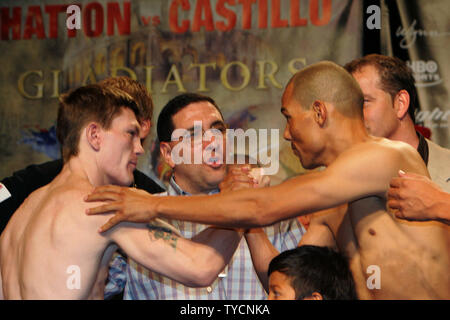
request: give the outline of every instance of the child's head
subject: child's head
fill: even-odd
[[[284,251],[276,257],[270,262],[268,273],[269,279],[269,300],[294,300],[311,299],[340,300],[357,299],[353,278],[346,258],[341,254],[329,248],[309,245],[305,245],[291,250]]]

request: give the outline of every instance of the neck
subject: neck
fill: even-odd
[[[394,132],[388,137],[387,138],[392,140],[405,142],[406,143],[410,145],[414,148],[417,149],[419,144],[419,139],[416,133],[412,120],[408,117],[401,121],[399,126],[395,132]]]
[[[181,176],[175,171],[174,174],[174,179],[176,183],[183,191],[193,195],[195,195],[207,194],[216,188],[204,189],[202,188],[191,181]]]
[[[107,181],[104,181],[98,171],[96,163],[93,159],[86,159],[80,156],[74,156],[65,164],[64,168],[67,168],[67,170],[70,170],[71,174],[78,176],[88,181],[91,185],[95,187],[108,184]]]
[[[370,138],[362,121],[353,119],[348,119],[343,119],[336,122],[338,126],[329,131],[330,135],[327,139],[327,155],[328,156],[324,157],[323,164],[326,166],[330,165],[340,154],[354,146],[356,144],[365,142],[369,140]]]

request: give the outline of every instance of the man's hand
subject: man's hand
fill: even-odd
[[[233,166],[229,168],[227,175],[223,181],[219,185],[221,192],[225,192],[239,190],[248,188],[252,188],[255,183],[254,179],[249,176],[250,166],[248,165],[241,166]]]
[[[438,219],[439,214],[435,212],[435,207],[441,197],[442,191],[440,188],[427,177],[411,173],[405,173],[400,170],[399,176],[392,179],[390,183],[390,187],[387,194],[388,198],[387,206],[395,211],[395,215],[399,218],[413,220],[431,220]]]
[[[225,178],[219,185],[221,192],[234,191],[243,189],[261,187],[265,187],[270,185],[270,177],[268,176],[261,175],[261,168],[254,168],[252,169],[250,165],[235,165],[229,168],[227,176]]]
[[[146,223],[155,216],[153,208],[156,203],[158,197],[153,197],[145,191],[132,188],[108,185],[95,188],[93,192],[84,199],[88,202],[103,201],[108,203],[97,207],[88,209],[86,212],[87,215],[92,215],[106,213],[115,213],[115,215],[104,224],[98,231],[102,232],[106,231],[122,221],[126,221],[142,223]],[[153,198],[155,202],[151,202]]]

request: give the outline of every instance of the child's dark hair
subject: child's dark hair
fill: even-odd
[[[354,283],[347,259],[341,254],[328,247],[323,247],[308,245],[304,245],[291,250],[284,251],[272,260],[269,265],[268,274],[269,278],[272,272],[277,271],[287,276],[291,281],[291,285],[294,289],[296,294],[296,299],[300,300],[310,296],[315,292],[320,293],[324,300],[350,300],[357,299]]]

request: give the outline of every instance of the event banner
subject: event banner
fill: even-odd
[[[412,69],[419,98],[420,108],[416,113],[416,122],[430,131],[432,140],[444,147],[450,148],[450,107],[448,102],[450,87],[450,67],[448,59],[450,50],[450,21],[449,16],[450,4],[449,0],[399,0],[395,1],[383,0],[381,6],[385,8],[381,26],[382,30],[381,45],[381,53],[398,57],[406,62],[408,66]]]
[[[159,149],[154,130],[158,114],[168,100],[183,92],[196,92],[210,96],[217,102],[230,128],[266,130],[267,135],[257,135],[256,140],[267,139],[267,147],[263,152],[279,154],[279,167],[272,183],[277,183],[303,170],[290,149],[290,144],[283,139],[285,120],[280,112],[282,92],[288,80],[299,69],[322,60],[330,60],[342,65],[362,55],[363,31],[365,27],[363,1],[331,0],[199,0],[77,1],[53,0],[35,1],[5,0],[0,3],[2,68],[0,91],[0,177],[4,177],[30,164],[43,162],[61,157],[55,131],[59,95],[71,89],[117,75],[129,76],[144,84],[152,95],[155,105],[152,134],[145,144],[146,153],[138,163],[141,170],[164,181],[168,175],[167,167],[159,161]],[[261,142],[248,138],[249,145]]]

